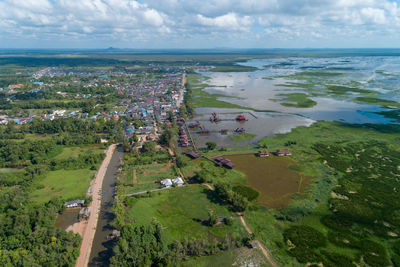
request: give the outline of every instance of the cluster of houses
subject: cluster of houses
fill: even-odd
[[[174,185],[179,186],[183,186],[184,184],[184,182],[182,178],[181,177],[177,177],[173,179],[164,179],[160,181],[161,185],[165,188],[170,188],[174,186]]]
[[[270,152],[266,150],[262,150],[258,151],[257,155],[260,157],[267,157],[272,153],[276,155],[277,156],[288,156],[292,155],[292,152],[288,149],[279,149],[274,152]]]
[[[185,130],[183,126],[180,126],[179,129],[179,135],[178,144],[183,147],[188,147],[189,145],[189,143],[187,135]]]
[[[235,168],[235,165],[228,159],[218,156],[214,158],[214,160],[215,164],[219,166],[223,166],[227,168],[231,169]]]
[[[145,123],[146,126],[138,129],[130,127],[126,129],[126,134],[128,138],[134,134],[136,135],[140,134],[150,136],[157,133],[155,126],[157,122],[165,122],[169,117],[170,112],[177,113],[179,107],[183,100],[184,94],[183,78],[184,74],[182,70],[176,69],[172,69],[171,72],[157,75],[156,78],[144,75],[133,81],[131,85],[127,87],[127,92],[129,99],[125,113],[126,117],[138,119]]]

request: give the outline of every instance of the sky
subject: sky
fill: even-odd
[[[0,48],[105,48],[109,47],[150,49],[165,48],[340,48],[400,48],[400,0],[146,0],[0,0]]]

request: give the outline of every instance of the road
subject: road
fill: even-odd
[[[271,254],[271,253],[268,248],[267,248],[259,241],[257,240],[253,240],[258,243],[258,246],[267,260],[269,264],[273,267],[279,267],[279,266],[274,259]],[[239,216],[241,223],[245,229],[248,233],[248,234],[252,235],[253,233],[252,231],[247,224],[242,214],[238,212],[237,215]],[[204,183],[203,185],[207,187],[209,189],[213,191],[215,189],[210,184]]]
[[[261,250],[263,254],[267,260],[270,265],[274,267],[279,267],[279,266],[276,262],[272,256],[270,252],[260,241],[256,240],[253,240],[258,243],[258,246]],[[243,226],[245,229],[250,235],[253,234],[253,233],[249,227],[248,226],[242,214],[238,213],[237,213]]]
[[[80,251],[80,255],[77,260],[75,266],[78,267],[86,267],[88,264],[93,241],[96,230],[100,209],[101,203],[101,191],[104,178],[107,169],[110,162],[115,149],[116,145],[112,144],[108,149],[106,153],[106,156],[102,163],[90,188],[92,199],[90,206],[91,213],[86,225],[85,229],[82,235],[82,241]]]

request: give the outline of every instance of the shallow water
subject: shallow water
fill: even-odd
[[[339,85],[371,90],[377,92],[372,97],[400,101],[400,57],[335,57],[333,58],[290,58],[268,59],[255,59],[239,64],[257,67],[262,70],[245,73],[241,72],[223,73],[203,73],[210,79],[205,82],[211,86],[206,88],[206,92],[222,94],[235,97],[224,97],[219,99],[224,101],[260,110],[271,110],[283,113],[291,113],[300,114],[312,120],[343,121],[351,123],[388,123],[392,121],[383,117],[369,114],[377,111],[386,110],[375,105],[355,103],[352,99],[358,96],[365,96],[357,93],[346,95],[324,95],[328,93],[322,90],[328,85]],[[309,89],[297,88],[286,86],[281,86],[290,83],[302,83],[314,85],[313,93],[321,93],[325,96],[309,98],[317,102],[316,106],[309,108],[285,107],[273,99],[279,99],[279,94],[286,93],[301,92],[310,93]],[[308,76],[303,73],[314,73]],[[272,79],[265,79],[267,77]]]
[[[374,105],[353,102],[354,97],[367,96],[359,93],[333,94],[326,90],[326,85],[337,85],[372,90],[376,93],[371,97],[400,101],[400,57],[337,57],[333,58],[297,58],[255,59],[240,64],[261,68],[254,72],[209,72],[201,73],[208,78],[205,82],[210,86],[203,90],[210,93],[226,95],[217,99],[258,110],[274,111],[272,112],[251,112],[258,117],[249,116],[248,111],[237,109],[197,108],[192,122],[199,121],[204,128],[212,132],[208,135],[198,135],[195,130],[192,133],[198,146],[204,146],[207,141],[214,141],[220,146],[240,146],[254,144],[263,137],[272,136],[277,133],[285,133],[298,126],[309,126],[312,122],[322,120],[362,124],[367,123],[381,124],[396,123],[394,120],[375,113],[389,109]],[[282,106],[277,99],[282,98],[278,95],[286,93],[301,92],[308,94],[309,98],[318,103],[314,106],[309,108],[299,108]],[[257,135],[253,139],[240,142],[233,142],[228,136],[219,134],[220,129],[228,129],[230,133],[238,127],[243,127],[249,133]],[[212,112],[216,112],[224,120],[217,124],[208,122]],[[239,112],[243,112],[249,119],[246,123],[240,123],[233,120]],[[312,84],[312,88],[297,88],[286,85],[290,83]]]
[[[80,209],[81,208],[75,208],[71,209],[66,209],[62,214],[58,214],[55,222],[55,226],[63,230],[65,230],[70,226],[77,222],[78,222],[78,217]]]
[[[210,131],[210,135],[202,135],[198,134],[196,129],[191,131],[193,137],[196,141],[196,144],[201,147],[208,141],[214,141],[220,146],[225,146],[229,147],[236,146],[241,146],[255,143],[264,137],[272,136],[278,133],[284,133],[288,132],[293,128],[300,126],[310,126],[314,121],[300,116],[276,113],[258,112],[253,112],[237,109],[200,108],[196,109],[196,116],[188,122],[198,122],[206,129]],[[229,135],[236,134],[232,132],[237,128],[244,128],[247,133],[255,134],[256,136],[252,139],[239,142],[235,142],[230,139]],[[209,118],[212,112],[216,112],[222,121],[215,123],[210,123]],[[245,122],[238,122],[235,119],[238,114],[243,114],[249,119]],[[228,134],[223,136],[220,132],[221,129],[228,129]]]

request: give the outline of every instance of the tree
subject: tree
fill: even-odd
[[[209,218],[208,219],[208,224],[211,226],[213,226],[217,224],[218,222],[218,216],[211,210],[209,210],[208,213]]]
[[[147,142],[143,145],[143,149],[147,152],[151,152],[155,151],[156,145],[156,143],[152,141],[148,142]]]
[[[186,166],[187,165],[187,161],[185,157],[179,154],[176,157],[176,164],[178,168],[181,168]]]
[[[207,149],[210,150],[214,150],[216,148],[217,144],[214,142],[210,141],[206,143]]]

